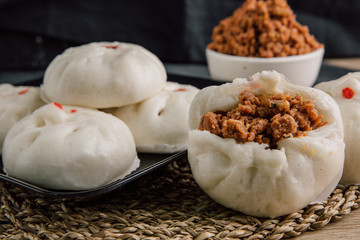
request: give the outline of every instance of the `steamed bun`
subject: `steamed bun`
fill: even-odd
[[[16,86],[9,84],[1,84],[0,87],[0,154],[1,152],[4,139],[7,133],[14,124],[24,117],[30,114],[35,110],[45,104],[40,97],[40,91],[38,87]]]
[[[345,161],[343,175],[341,181],[344,184],[360,184],[360,149],[358,145],[360,138],[360,76],[360,72],[352,72],[354,73],[349,73],[338,79],[326,82],[322,82],[314,87],[326,92],[332,96],[338,104],[340,108],[343,120],[345,137],[344,139],[346,147],[345,148]]]
[[[65,52],[57,56],[50,64],[46,70],[43,84],[41,87],[41,94],[44,100],[48,102],[58,102],[62,104],[96,108],[104,108],[117,107],[138,102],[158,93],[165,84],[167,77],[165,69],[161,61],[153,54],[144,48],[135,44],[115,42],[96,42],[67,49]]]
[[[325,200],[337,185],[342,173],[344,158],[343,125],[339,108],[334,100],[327,94],[317,89],[293,85],[285,79],[283,75],[273,71],[263,71],[252,76],[249,81],[245,79],[236,79],[232,82],[218,86],[213,86],[202,89],[195,97],[190,107],[189,124],[190,128],[188,148],[188,157],[194,178],[198,184],[212,199],[225,206],[253,216],[264,217],[275,217],[291,213],[300,209],[311,203]],[[263,95],[284,94],[299,95],[305,100],[311,100],[327,124],[316,129],[306,132],[306,136],[285,138],[278,141],[277,148],[270,148],[266,143],[250,142],[240,143],[231,138],[223,138],[207,131],[198,130],[202,116],[209,112],[215,112],[228,111],[239,104],[238,95],[244,90],[248,90],[259,96]]]
[[[189,129],[188,124],[188,113],[191,101],[199,90],[195,87],[168,81],[160,93],[136,104],[126,106],[112,110],[111,113],[125,122],[132,131],[138,151],[142,152],[163,153],[171,153],[187,149],[188,133]]]
[[[96,110],[78,107],[64,106],[57,103],[51,103],[40,108],[14,125],[5,138],[2,158],[5,172],[9,175],[36,185],[51,189],[74,190],[80,190],[97,188],[124,177],[137,168],[139,163],[132,134],[126,125],[119,119],[109,114]]]

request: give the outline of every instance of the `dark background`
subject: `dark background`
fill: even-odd
[[[52,59],[69,47],[96,41],[116,41],[136,43],[146,48],[158,56],[165,63],[206,63],[204,49],[211,40],[212,29],[223,18],[232,15],[233,11],[241,5],[243,1],[239,0],[111,0],[100,1],[90,0],[85,1],[75,0],[0,0],[0,70],[29,69],[45,69]],[[325,57],[329,58],[340,57],[355,57],[360,56],[360,20],[358,16],[360,12],[360,0],[287,0],[302,25],[308,25],[312,34],[321,42],[325,44]]]

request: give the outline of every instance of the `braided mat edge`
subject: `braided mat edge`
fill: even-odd
[[[148,239],[194,239],[198,240],[211,239],[279,239],[297,236],[306,231],[321,229],[329,223],[340,219],[354,209],[359,207],[360,193],[358,184],[346,187],[339,185],[325,203],[310,205],[299,211],[279,218],[271,219],[253,217],[225,208],[211,200],[196,184],[192,177],[187,159],[183,158],[178,160],[125,186],[101,197],[90,199],[57,199],[34,194],[5,183],[0,183],[0,239]]]

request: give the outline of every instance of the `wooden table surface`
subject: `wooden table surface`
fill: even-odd
[[[360,209],[357,209],[346,215],[340,220],[329,224],[323,228],[319,230],[315,231],[309,231],[305,232],[298,237],[293,238],[291,239],[298,240],[320,240],[324,239],[329,240],[336,240],[340,239],[347,240],[360,240]],[[336,66],[350,69],[353,71],[360,71],[360,58],[350,58],[348,59],[325,59],[324,62],[325,63]]]
[[[342,59],[325,59],[324,62],[325,63],[336,66],[341,67],[347,68],[356,71],[360,71],[360,58],[348,58],[344,59],[340,58]]]

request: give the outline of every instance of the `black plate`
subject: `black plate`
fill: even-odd
[[[2,162],[1,160],[1,165],[0,180],[8,182],[36,193],[42,194],[55,197],[92,197],[110,192],[138,178],[163,166],[179,158],[186,156],[187,151],[184,151],[173,154],[153,154],[137,153],[140,160],[140,166],[133,172],[124,178],[113,182],[105,186],[89,190],[73,191],[67,191],[47,189],[28,183],[7,175],[3,171]]]
[[[17,179],[4,174],[1,159],[0,166],[0,180],[11,183],[15,185],[36,193],[42,194],[55,197],[92,197],[107,193],[112,191],[142,176],[170,163],[171,162],[187,155],[187,150],[173,154],[150,154],[138,153],[138,157],[141,159],[139,168],[126,177],[99,188],[89,190],[75,191],[64,191],[47,189],[40,187],[31,184]],[[219,85],[225,82],[223,82],[210,80],[210,79],[198,77],[192,77],[172,74],[168,74],[168,81],[178,82],[182,84],[189,84],[201,88],[212,85]],[[327,65],[323,65],[320,71],[319,76],[316,82],[317,83],[338,78],[350,71],[347,69],[340,68]],[[42,79],[36,79],[27,81],[14,83],[14,85],[38,86],[42,83]]]
[[[179,158],[186,156],[187,152],[186,150],[173,154],[160,154],[138,153],[138,156],[140,160],[140,167],[124,178],[113,182],[105,186],[89,190],[73,191],[51,190],[28,183],[7,175],[3,171],[2,158],[0,164],[0,180],[10,183],[23,188],[29,191],[49,196],[58,197],[92,197],[107,193],[112,191],[136,179],[161,167]],[[211,84],[219,84],[222,82],[211,81],[204,78],[188,77],[168,74],[168,81],[178,82],[184,84],[190,84],[202,88]],[[38,86],[42,83],[42,79],[35,79],[26,81],[13,83],[14,85],[31,86]]]

